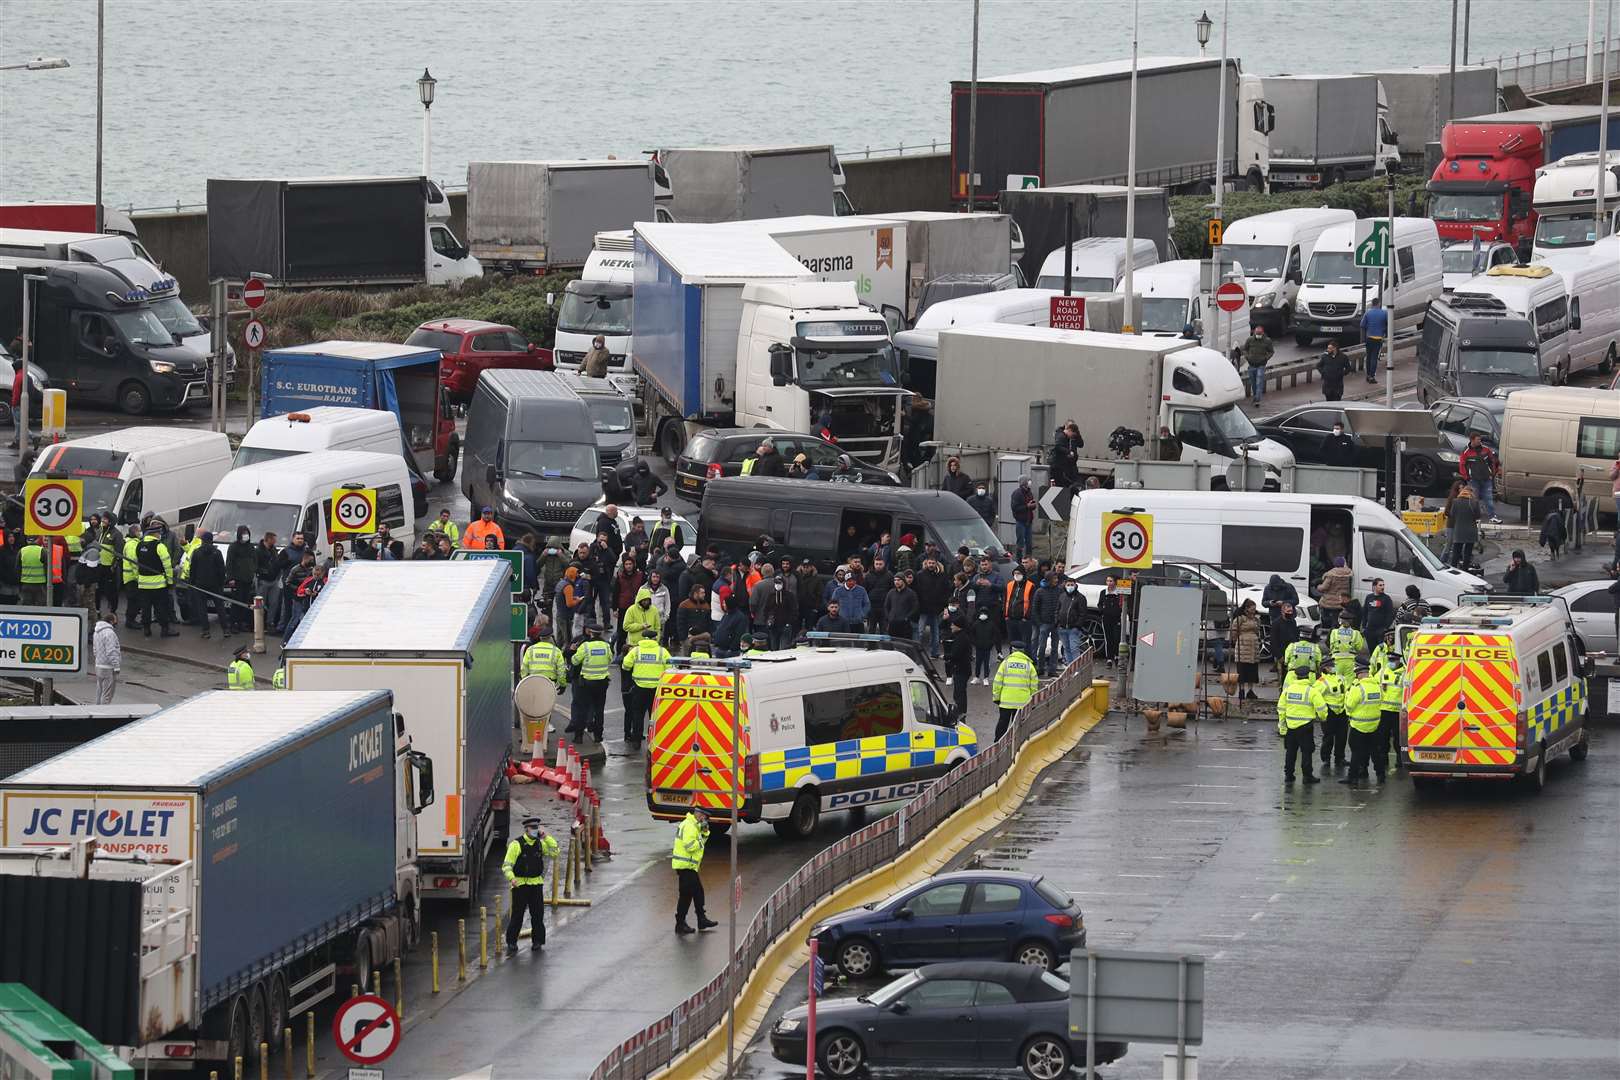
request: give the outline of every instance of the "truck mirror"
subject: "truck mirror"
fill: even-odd
[[[774,386],[784,386],[788,384],[792,374],[792,350],[790,346],[778,343],[770,346],[769,351],[769,371]]]
[[[432,804],[435,798],[433,779],[433,766],[431,758],[421,751],[409,751],[409,764],[415,774],[415,799],[411,811],[416,813]]]
[[[909,365],[910,355],[908,351],[903,349],[897,350],[898,358],[898,363],[903,383],[910,381],[910,372]]]
[[[487,484],[494,485],[499,482],[499,473],[495,465],[492,464],[486,467],[485,479]]]
[[[546,303],[548,307],[553,306],[555,302],[555,296],[554,292],[548,292],[546,295]]]
[[[905,328],[904,314],[896,307],[892,305],[882,305],[881,312],[891,335]]]

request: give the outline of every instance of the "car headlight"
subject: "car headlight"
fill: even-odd
[[[792,1034],[798,1031],[802,1025],[799,1019],[784,1018],[779,1020],[776,1026],[776,1031],[781,1034]]]
[[[175,368],[175,364],[168,361],[161,361],[154,360],[149,361],[151,369],[154,373],[163,374],[170,374],[174,372]]]
[[[501,495],[501,502],[503,509],[516,513],[523,513],[527,511],[522,501],[515,496],[509,491],[503,488]]]
[[[1455,452],[1442,450],[1437,452],[1437,457],[1441,460],[1448,463],[1457,463],[1460,459],[1460,455]]]

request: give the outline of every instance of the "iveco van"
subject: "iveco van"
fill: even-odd
[[[566,535],[583,510],[602,498],[604,480],[595,430],[587,404],[563,376],[555,372],[496,369],[482,375],[468,410],[461,488],[476,516],[485,505],[490,506],[510,545],[525,532],[534,531],[543,536]]]

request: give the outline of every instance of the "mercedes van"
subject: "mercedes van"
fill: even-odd
[[[246,526],[256,541],[269,531],[284,541],[298,530],[320,558],[331,552],[329,529],[333,491],[349,487],[375,490],[378,523],[388,525],[392,539],[403,543],[407,551],[414,545],[414,522],[407,509],[411,495],[410,480],[402,455],[352,451],[300,454],[231,470],[218,482],[200,520],[199,530],[209,530],[220,536],[234,536],[239,526]]]
[[[1072,293],[1110,293],[1118,291],[1124,276],[1126,264],[1126,239],[1119,237],[1090,237],[1076,242],[1068,248]],[[1043,262],[1036,283],[1036,288],[1060,291],[1064,288],[1064,249],[1060,247],[1047,256]],[[1131,247],[1132,256],[1129,261],[1136,271],[1159,262],[1158,249],[1151,239],[1137,238]]]
[[[1234,221],[1226,228],[1220,254],[1242,264],[1248,284],[1250,324],[1262,326],[1270,337],[1279,337],[1291,327],[1294,303],[1307,265],[1323,232],[1338,225],[1347,225],[1355,220],[1353,210],[1324,207],[1314,208],[1291,208],[1254,215]]]
[[[1355,221],[1327,228],[1319,237],[1306,269],[1294,306],[1294,336],[1298,345],[1309,346],[1318,336],[1359,337],[1361,317],[1366,307],[1380,305],[1380,272],[1355,267]],[[1398,217],[1394,219],[1394,260],[1398,272],[1395,314],[1391,334],[1419,326],[1430,302],[1442,295],[1443,279],[1440,243],[1435,223],[1428,218]]]
[[[535,531],[544,536],[565,536],[582,511],[604,496],[604,478],[595,430],[589,407],[564,376],[556,372],[498,369],[485,373],[479,382],[468,410],[461,488],[475,515],[485,506],[491,507],[510,544],[525,532]]]
[[[160,515],[173,529],[201,519],[208,494],[232,468],[229,438],[225,433],[170,426],[147,426],[126,428],[44,446],[33,463],[32,476],[79,480],[84,487],[83,514],[112,514],[119,525],[137,524],[148,512]]]

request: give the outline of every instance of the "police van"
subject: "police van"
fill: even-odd
[[[654,818],[678,820],[695,806],[709,808],[714,824],[729,825],[734,785],[740,785],[742,822],[769,821],[783,838],[803,838],[814,834],[822,813],[909,799],[981,747],[976,733],[950,707],[921,655],[875,636],[834,635],[807,647],[750,655],[747,666],[733,669],[721,662],[676,658],[664,672],[655,696],[647,769],[647,801]],[[733,777],[734,753],[741,761],[741,776]]]
[[[1587,661],[1577,645],[1564,601],[1559,597],[1467,595],[1446,615],[1424,619],[1411,633],[1405,646],[1403,759],[1416,786],[1421,789],[1447,779],[1524,779],[1537,791],[1545,785],[1548,759],[1566,751],[1576,763],[1587,758]]]

